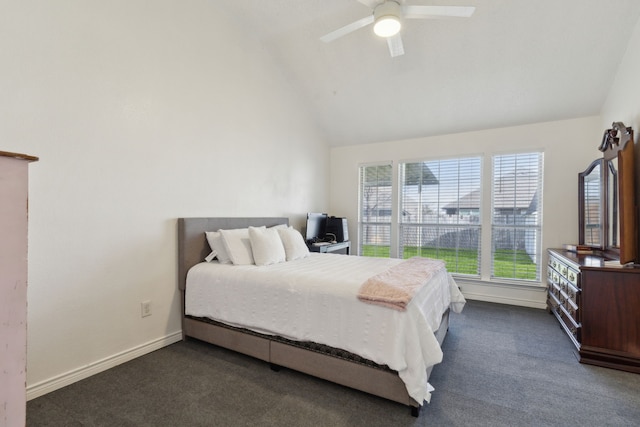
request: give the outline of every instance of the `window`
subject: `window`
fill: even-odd
[[[359,211],[359,255],[370,256],[407,258],[419,256],[445,260],[449,271],[456,276],[493,281],[541,282],[541,264],[543,153],[539,152],[495,155],[491,157],[475,156],[398,163],[397,169],[390,163],[360,166]]]
[[[542,153],[524,153],[522,154],[499,155],[493,156],[492,193],[492,278],[501,278],[540,281],[542,190],[542,173],[543,157]]]
[[[481,157],[475,157],[399,164],[400,183],[399,248],[399,258],[420,256],[446,260],[448,272],[476,276],[480,276],[480,264],[481,206],[480,202],[481,176]]]
[[[380,165],[360,166],[359,211],[359,254],[365,256],[390,257],[392,209],[392,165],[389,163]]]

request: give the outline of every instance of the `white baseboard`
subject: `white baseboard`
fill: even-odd
[[[487,295],[472,293],[467,293],[463,292],[463,294],[467,300],[474,300],[502,304],[519,306],[540,309],[546,309],[546,302],[533,301],[528,299],[512,298],[499,297],[494,295]]]
[[[182,340],[182,331],[178,331],[173,333],[140,345],[82,367],[40,382],[27,386],[27,400],[31,400],[66,386],[134,359],[141,356]]]
[[[527,307],[541,309],[546,309],[546,288],[539,286],[529,286],[502,284],[496,284],[484,282],[476,282],[460,280],[456,280],[465,298],[469,300],[475,300]]]

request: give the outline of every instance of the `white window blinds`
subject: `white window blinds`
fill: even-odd
[[[392,200],[392,164],[387,164],[364,166],[360,166],[359,189],[359,220],[358,224],[359,232],[359,243],[358,254],[364,256],[389,257],[391,240]]]
[[[400,164],[400,208],[398,217],[399,227],[399,258],[420,256],[446,260],[448,272],[476,276],[480,276],[481,196],[481,157],[470,157]]]
[[[540,281],[542,189],[543,154],[539,152],[493,156],[492,196],[492,278],[500,278]]]

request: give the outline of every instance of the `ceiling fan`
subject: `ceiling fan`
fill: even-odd
[[[373,9],[372,14],[329,33],[320,38],[323,42],[328,43],[368,25],[374,23],[374,33],[381,37],[386,38],[391,56],[396,57],[404,54],[404,49],[400,33],[403,19],[430,19],[453,18],[468,18],[475,12],[475,7],[449,6],[435,6],[401,5],[402,0],[357,0]]]

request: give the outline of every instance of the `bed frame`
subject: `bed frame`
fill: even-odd
[[[185,315],[184,309],[186,276],[189,269],[194,265],[203,261],[210,251],[204,232],[222,229],[244,228],[250,226],[272,226],[280,224],[288,224],[288,218],[276,217],[262,218],[178,218],[178,262],[179,288],[181,292],[182,320],[183,339],[190,337],[242,353],[268,362],[274,370],[285,367],[409,406],[414,417],[419,415],[420,405],[408,395],[405,385],[396,372],[372,362],[364,363],[347,359],[334,353],[320,352],[316,349],[308,349],[282,339],[224,325],[209,320]],[[448,320],[449,310],[444,315],[439,329],[435,334],[441,345],[448,329]],[[432,371],[430,367],[426,376]]]

